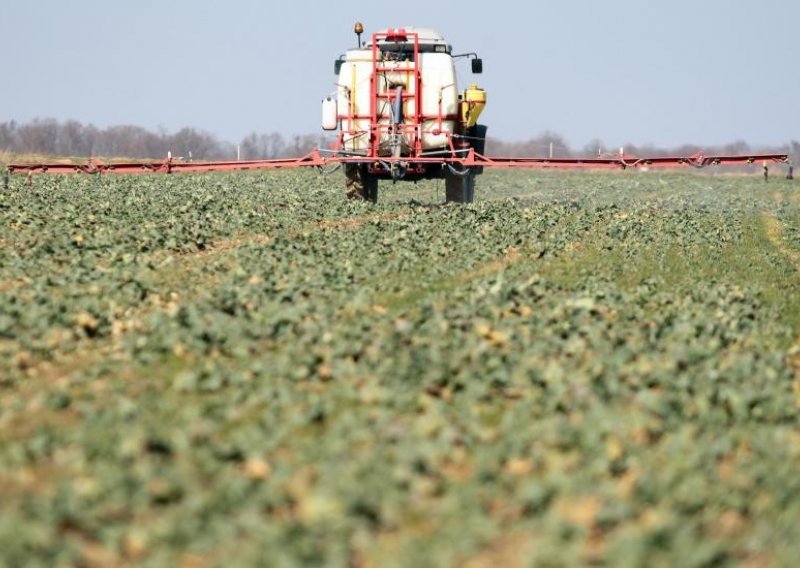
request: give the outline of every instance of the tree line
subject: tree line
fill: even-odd
[[[201,160],[227,160],[236,159],[237,155],[243,159],[274,158],[306,154],[319,144],[319,137],[314,135],[295,136],[287,139],[278,133],[261,134],[253,133],[243,138],[238,145],[221,140],[211,133],[189,127],[183,128],[173,133],[160,129],[156,131],[133,125],[122,125],[100,128],[73,120],[61,121],[49,118],[22,123],[14,121],[0,122],[0,151],[21,154],[38,154],[58,156],[91,157],[163,158],[170,153],[176,157]]]
[[[0,122],[0,151],[21,154],[38,154],[58,156],[89,157],[163,158],[168,154],[186,159],[209,160],[252,159],[265,159],[304,155],[317,146],[325,147],[325,139],[317,135],[296,135],[287,139],[279,133],[250,133],[237,144],[221,140],[211,133],[187,127],[172,133],[162,129],[154,131],[136,125],[123,125],[100,128],[74,120],[60,121],[49,117],[22,123],[12,121]],[[618,152],[620,148],[607,148],[601,140],[592,140],[580,149],[572,148],[562,136],[553,132],[547,131],[524,141],[504,141],[491,137],[487,138],[486,155],[514,157],[526,156],[545,157],[551,155],[559,157],[588,157]],[[656,157],[671,155],[690,156],[701,150],[708,153],[731,154],[746,154],[752,152],[777,152],[791,154],[794,163],[800,163],[800,142],[794,141],[780,146],[752,148],[743,140],[716,147],[685,145],[674,148],[651,146],[625,145],[624,150],[627,155]]]
[[[617,154],[622,149],[626,155],[654,157],[677,156],[688,157],[702,151],[707,154],[728,155],[740,155],[752,153],[784,153],[790,155],[793,163],[800,163],[800,141],[794,140],[786,144],[771,146],[753,147],[745,141],[741,140],[718,146],[700,146],[689,144],[668,148],[651,145],[641,145],[627,144],[622,147],[609,147],[596,138],[579,149],[571,148],[562,135],[547,131],[542,134],[523,142],[506,142],[489,137],[487,139],[487,155],[510,157],[549,157],[551,150],[554,157],[593,157]]]

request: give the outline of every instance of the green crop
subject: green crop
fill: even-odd
[[[329,566],[792,565],[800,555],[800,195],[790,182],[671,174],[612,174],[488,173],[480,178],[474,206],[443,206],[443,183],[383,186],[378,206],[344,201],[341,177],[324,178],[308,171],[264,174],[177,176],[35,177],[32,188],[19,178],[0,197],[0,564],[12,566],[145,564]]]

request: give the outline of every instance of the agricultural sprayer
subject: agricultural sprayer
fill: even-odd
[[[723,166],[754,164],[785,163],[791,165],[787,154],[709,155],[701,153],[690,156],[658,157],[630,157],[622,153],[596,158],[490,157],[485,155],[487,126],[477,123],[487,102],[486,92],[475,83],[459,91],[455,62],[462,57],[470,60],[472,74],[482,73],[483,61],[474,53],[453,54],[451,47],[439,33],[425,28],[391,28],[373,33],[370,42],[361,42],[363,27],[359,22],[355,27],[358,45],[335,60],[336,91],[322,101],[322,130],[338,132],[331,148],[319,148],[302,157],[264,160],[187,162],[170,157],[161,161],[103,162],[92,159],[83,164],[45,163],[10,164],[6,173],[78,173],[101,174],[167,173],[314,167],[324,170],[334,166],[344,170],[348,197],[377,201],[379,180],[406,181],[435,178],[444,179],[446,202],[468,203],[473,200],[476,177],[486,168],[585,168],[596,169],[659,168]]]

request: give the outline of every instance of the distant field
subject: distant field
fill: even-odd
[[[54,157],[31,153],[27,154],[23,154],[0,151],[0,166],[4,166],[10,163],[43,162],[74,162],[78,160],[77,158]]]
[[[51,163],[82,164],[86,162],[88,158],[87,156],[55,156],[33,153],[24,153],[24,154],[0,151],[0,168],[12,163]],[[115,157],[111,158],[103,157],[95,157],[95,159],[105,162],[115,162],[136,160],[137,161],[147,161],[140,158],[135,158]],[[164,160],[164,157],[150,159],[150,161],[155,161]]]
[[[444,207],[444,184],[382,185],[379,205],[344,202],[342,176],[321,177],[309,171],[235,175],[35,177],[31,188],[19,177],[0,196],[0,565],[150,565],[513,566],[541,565],[790,566],[800,555],[800,185],[779,179],[623,173],[605,174],[489,173],[478,180],[476,204]]]

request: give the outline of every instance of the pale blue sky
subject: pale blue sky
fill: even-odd
[[[485,73],[477,79],[490,95],[484,118],[492,135],[511,140],[527,139],[547,130],[562,133],[575,148],[599,137],[610,147],[628,143],[672,146],[684,143],[710,145],[744,139],[754,144],[781,144],[800,137],[800,0],[675,0],[655,2],[628,0],[503,1],[301,2],[178,0],[113,1],[5,0],[1,11],[0,60],[5,77],[0,86],[0,120],[26,121],[38,117],[72,118],[97,125],[130,124],[172,130],[193,125],[234,143],[250,132],[319,133],[320,100],[334,87],[333,60],[354,42],[352,22],[362,20],[368,33],[382,27],[412,25],[437,28],[459,52],[476,51],[483,57]],[[467,63],[462,62],[461,84],[472,81]]]

